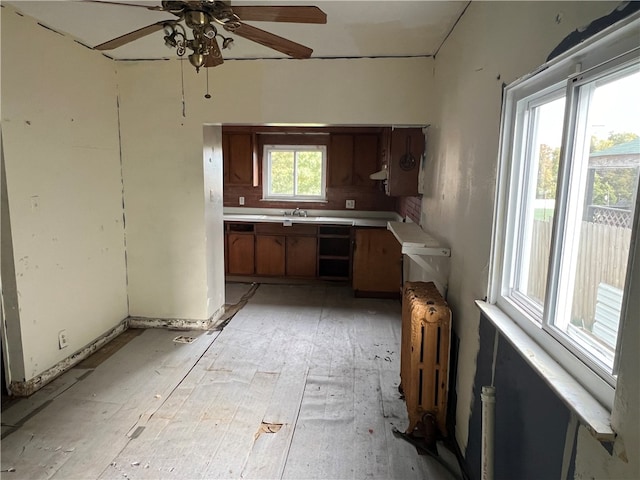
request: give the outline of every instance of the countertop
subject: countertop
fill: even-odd
[[[273,209],[239,208],[237,207],[224,207],[224,221],[239,222],[246,222],[299,223],[322,224],[375,227],[386,227],[388,221],[400,221],[400,216],[394,212],[358,211],[330,210],[307,210],[307,216],[300,216],[284,215],[284,210]]]

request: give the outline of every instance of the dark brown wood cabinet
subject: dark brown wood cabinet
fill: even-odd
[[[310,277],[312,278],[316,276],[317,256],[317,240],[316,236],[286,236],[286,275],[298,277]]]
[[[386,130],[383,163],[387,166],[388,174],[385,189],[388,196],[411,196],[418,195],[418,177],[421,160],[425,150],[425,139],[422,128],[396,128]]]
[[[370,179],[369,175],[379,170],[380,166],[380,153],[379,144],[380,136],[377,134],[356,134],[354,137],[354,154],[353,185],[360,186],[375,186],[375,181]]]
[[[256,244],[255,263],[255,273],[259,275],[276,276],[285,276],[285,236],[279,235],[262,235],[258,234],[255,239]]]
[[[329,165],[329,186],[333,187],[350,186],[374,186],[374,181],[369,179],[369,175],[380,169],[380,137],[379,133],[331,133],[330,138],[328,155]]]
[[[355,245],[353,255],[353,290],[357,296],[390,297],[399,297],[402,283],[402,259],[401,246],[391,232],[382,228],[355,228]]]
[[[254,186],[254,168],[256,160],[255,156],[254,139],[254,134],[250,132],[243,132],[223,131],[222,139],[223,151],[223,159],[224,179],[225,185],[250,186]]]
[[[335,187],[352,185],[353,177],[353,164],[354,136],[351,134],[336,134],[332,133],[330,137],[328,153],[329,175],[329,186]]]
[[[231,275],[252,275],[255,273],[254,266],[254,237],[253,233],[242,233],[228,232],[226,240],[227,251],[226,254],[227,273]]]

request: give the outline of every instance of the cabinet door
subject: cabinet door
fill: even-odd
[[[355,248],[353,260],[353,289],[358,293],[366,292],[399,296],[402,282],[402,274],[401,267],[402,261],[401,246],[392,233],[385,229],[356,229],[355,238]]]
[[[379,135],[375,134],[359,134],[354,136],[354,155],[353,184],[357,186],[375,186],[375,181],[370,179],[369,175],[379,170]]]
[[[339,186],[348,186],[352,184],[353,178],[353,165],[354,143],[354,136],[351,134],[331,134],[330,139],[328,155],[329,175],[329,185],[334,187]]]
[[[226,184],[233,185],[245,185],[249,186],[253,185],[253,134],[249,133],[223,133],[224,179]]]
[[[227,236],[227,273],[231,275],[250,275],[254,274],[254,237],[252,234],[230,233]]]
[[[312,277],[316,277],[317,253],[317,241],[316,237],[293,236],[286,236],[286,272],[287,276]]]
[[[282,276],[285,274],[285,236],[261,235],[256,235],[256,275]]]
[[[409,196],[418,194],[418,178],[419,166],[425,147],[425,138],[421,128],[397,128],[391,133],[390,154],[388,169],[388,173],[387,194],[391,196]]]

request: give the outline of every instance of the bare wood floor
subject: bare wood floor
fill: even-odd
[[[414,447],[392,435],[392,425],[402,430],[407,426],[406,410],[397,390],[399,380],[400,304],[393,300],[354,299],[349,288],[329,285],[262,285],[222,332],[181,332],[147,329],[92,368],[76,367],[40,391],[2,412],[2,476],[13,479],[137,479],[305,478],[328,479],[396,478],[401,479],[448,479],[453,477],[431,457],[418,455]],[[227,298],[238,301],[250,286],[229,284]],[[180,334],[196,338],[192,343],[177,343],[172,340]]]

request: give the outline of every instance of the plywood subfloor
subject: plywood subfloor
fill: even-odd
[[[328,285],[298,286],[262,285],[221,332],[188,332],[197,339],[190,345],[172,342],[179,333],[163,330],[146,330],[93,368],[75,368],[33,396],[3,411],[2,470],[15,469],[7,478],[102,479],[145,478],[149,479],[288,478],[344,479],[349,478],[448,479],[452,476],[431,457],[418,455],[414,447],[392,435],[393,425],[402,431],[407,425],[406,409],[397,392],[399,379],[400,303],[390,300],[354,299],[347,288]]]

